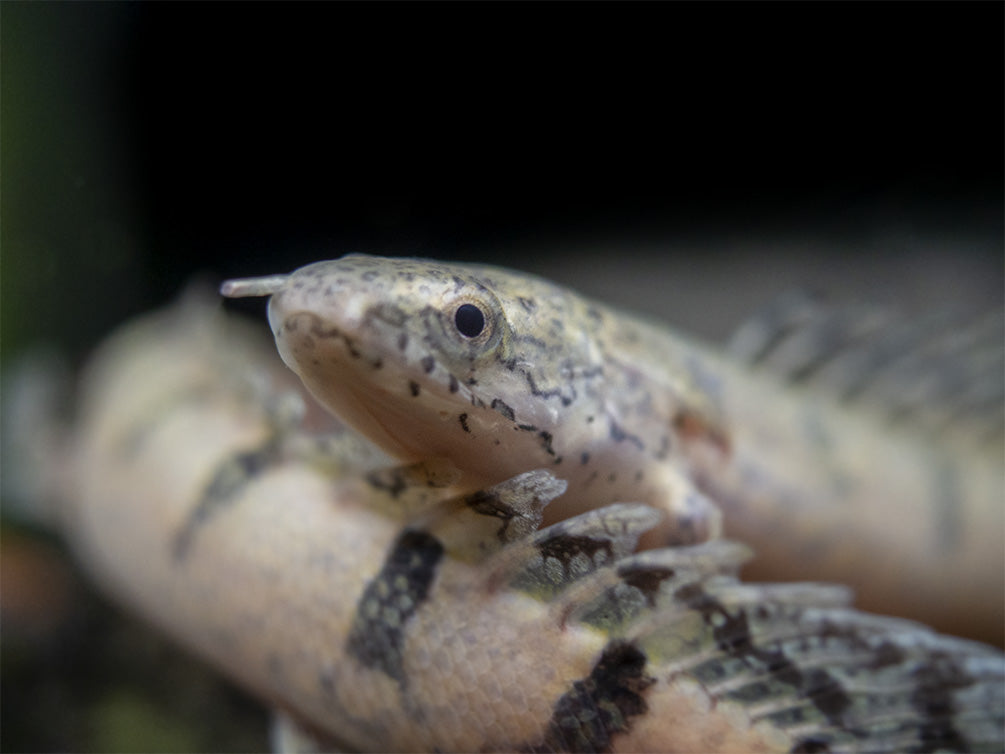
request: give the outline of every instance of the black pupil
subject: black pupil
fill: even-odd
[[[463,304],[457,310],[455,314],[455,323],[459,332],[466,337],[473,338],[477,336],[483,331],[485,324],[485,319],[483,313],[478,307],[471,304]]]

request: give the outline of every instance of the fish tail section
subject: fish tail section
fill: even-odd
[[[867,614],[850,608],[852,592],[843,586],[813,583],[743,584],[735,575],[751,551],[738,543],[720,540],[689,547],[631,552],[640,532],[656,523],[636,506],[616,505],[562,522],[506,547],[500,554],[506,563],[507,585],[550,603],[550,618],[565,626],[587,626],[609,637],[588,676],[573,684],[554,704],[552,723],[544,740],[530,743],[528,750],[603,751],[607,750],[900,751],[993,751],[1002,748],[1005,719],[1005,657],[982,644],[940,635],[917,623]]]

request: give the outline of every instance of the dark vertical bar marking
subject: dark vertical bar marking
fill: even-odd
[[[369,582],[359,600],[346,646],[346,652],[366,667],[382,671],[404,686],[406,682],[402,656],[406,625],[426,599],[445,549],[435,537],[423,531],[405,530],[395,540],[379,573]]]

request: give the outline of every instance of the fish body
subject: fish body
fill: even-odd
[[[727,534],[752,545],[758,554],[748,573],[760,578],[811,578],[852,584],[861,607],[903,615],[984,640],[999,642],[1005,613],[1005,503],[1000,400],[986,411],[999,416],[989,440],[969,442],[965,432],[920,430],[891,422],[879,407],[840,401],[834,392],[780,378],[672,331],[607,307],[537,277],[493,267],[353,255],[307,266],[289,275],[228,283],[229,295],[271,295],[268,314],[281,356],[319,401],[398,460],[412,462],[446,457],[462,471],[455,489],[470,492],[535,468],[545,468],[568,484],[568,491],[546,509],[546,524],[615,502],[642,501],[665,511],[665,521],[642,539],[645,546],[695,543],[717,536],[724,523]]]
[[[325,744],[365,751],[1000,751],[1005,713],[1005,657],[990,647],[937,635],[914,623],[862,614],[849,608],[847,589],[819,584],[742,584],[734,575],[750,552],[741,544],[719,539],[687,546],[635,552],[636,541],[660,517],[651,507],[632,503],[600,507],[541,529],[544,514],[568,485],[549,467],[525,472],[473,492],[456,493],[464,471],[429,461],[396,466],[383,451],[301,403],[296,382],[252,332],[202,306],[159,314],[129,326],[103,347],[88,371],[62,482],[63,529],[88,569],[104,589],[274,706]]]

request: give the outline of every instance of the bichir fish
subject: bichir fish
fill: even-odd
[[[601,505],[545,526],[542,521],[572,486],[539,438],[533,442],[551,462],[472,490],[462,458],[397,463],[371,442],[318,414],[291,374],[250,329],[204,306],[186,306],[130,324],[100,349],[83,380],[79,418],[58,471],[63,531],[101,587],[282,712],[275,742],[286,749],[303,742],[360,751],[710,751],[809,752],[1000,751],[1005,721],[1005,658],[994,648],[937,634],[915,623],[851,610],[847,588],[816,583],[746,584],[735,577],[750,549],[726,538],[636,552],[637,539],[661,521],[659,508],[632,501]],[[350,336],[339,345],[372,360],[376,355]],[[474,415],[468,429],[483,431],[483,420]],[[518,438],[535,434],[502,426]],[[551,451],[567,447],[557,433]]]
[[[857,317],[842,327],[835,317],[795,328],[791,317],[763,316],[740,337],[740,350],[775,353],[775,360],[807,372],[805,351],[850,333],[863,343],[818,370],[866,383],[848,401],[816,379],[791,380],[660,326],[599,304],[535,276],[494,267],[351,255],[306,266],[291,274],[227,282],[222,289],[227,296],[269,295],[269,319],[281,356],[320,403],[402,463],[447,459],[462,473],[454,489],[471,492],[533,469],[546,468],[569,487],[545,512],[546,524],[615,502],[645,502],[665,512],[662,522],[642,540],[645,546],[695,543],[716,537],[724,523],[727,535],[751,545],[757,554],[747,573],[756,578],[836,581],[854,586],[859,607],[913,618],[947,631],[1000,643],[1005,611],[1005,476],[1003,468],[1002,348],[1000,315],[975,335],[977,358],[969,358],[967,332],[949,331],[956,350],[935,351],[935,361],[898,329]],[[920,385],[920,414],[940,413],[973,396],[959,420],[932,427],[919,422],[893,421],[886,407]],[[883,385],[881,365],[907,354],[882,400],[868,401],[870,383]],[[948,372],[950,389],[923,390]]]

